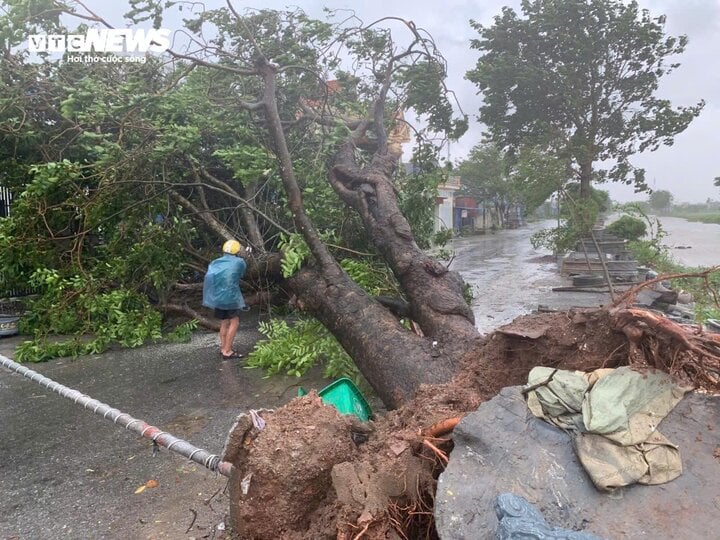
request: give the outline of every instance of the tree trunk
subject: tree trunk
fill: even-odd
[[[590,199],[591,193],[592,169],[592,161],[584,161],[580,163],[580,196],[582,200],[586,201]]]
[[[395,408],[411,398],[421,384],[447,382],[455,372],[456,354],[448,354],[447,348],[431,339],[423,338],[402,327],[397,319],[391,312],[369,296],[343,273],[330,277],[325,270],[321,273],[315,269],[305,268],[289,279],[288,284],[293,292],[298,295],[297,306],[312,313],[338,340],[383,402],[389,408]]]
[[[465,349],[467,342],[479,336],[474,324],[474,316],[463,296],[464,283],[461,277],[427,255],[417,246],[408,223],[399,208],[395,189],[391,177],[397,162],[397,156],[389,154],[383,156],[375,155],[371,165],[361,169],[356,166],[352,144],[347,144],[338,153],[330,174],[331,183],[342,199],[357,211],[374,243],[400,283],[410,305],[411,318],[419,324],[425,335],[439,342],[445,350],[459,352]]]
[[[411,316],[421,327],[426,336],[420,336],[404,328],[390,311],[373,299],[348,276],[328,250],[305,210],[276,101],[277,68],[261,55],[255,64],[264,84],[262,98],[257,104],[246,104],[247,109],[264,111],[296,230],[301,233],[313,256],[313,266],[302,269],[288,280],[287,285],[297,298],[297,307],[310,313],[325,325],[351,357],[387,407],[395,408],[411,397],[421,384],[447,381],[453,375],[456,361],[478,337],[472,312],[463,298],[463,281],[459,276],[423,253],[415,242],[408,223],[400,211],[396,191],[391,179],[398,160],[399,144],[393,153],[387,153],[388,140],[383,125],[383,106],[389,78],[376,104],[374,122],[363,121],[348,142],[341,148],[335,164],[329,172],[329,180],[342,199],[358,211],[372,240],[393,271],[407,297]],[[365,138],[370,123],[375,123],[375,142],[378,147],[369,166],[359,169],[354,160],[355,143]]]
[[[329,252],[306,213],[277,107],[275,92],[276,73],[275,67],[260,58],[258,68],[264,83],[262,104],[279,161],[280,171],[295,225],[306,241],[315,260],[316,267],[302,270],[288,280],[288,285],[298,297],[298,307],[308,311],[325,325],[351,357],[378,395],[388,407],[393,408],[412,396],[420,384],[446,381],[452,376],[455,361],[478,336],[473,321],[473,315],[463,298],[463,282],[461,278],[424,254],[415,243],[409,226],[399,209],[395,190],[390,178],[398,157],[376,155],[363,177],[376,188],[371,198],[341,186],[335,179],[336,169],[330,171],[331,183],[342,195],[351,195],[372,239],[395,273],[410,301],[411,313],[428,337],[421,337],[403,328],[393,314],[374,300],[348,276]],[[352,155],[353,145],[349,143],[343,148]]]

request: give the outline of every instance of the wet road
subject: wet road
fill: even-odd
[[[227,480],[164,449],[153,458],[152,443],[93,414],[37,384],[0,367],[0,539],[122,539],[218,537],[216,529],[230,505],[222,492]],[[163,344],[71,360],[57,360],[28,367],[218,455],[236,415],[249,409],[276,407],[294,397],[300,382],[307,388],[323,387],[327,382],[317,375],[306,380],[285,377],[263,380],[261,371],[244,369],[240,363],[220,360],[216,334],[197,333],[190,344]],[[244,353],[258,337],[255,318],[244,321],[235,345]],[[17,338],[0,338],[0,353],[10,357]],[[136,489],[152,479],[160,486],[135,494]]]
[[[569,285],[569,280],[560,277],[555,259],[547,249],[533,249],[529,238],[538,230],[555,226],[556,222],[550,220],[532,223],[520,229],[499,231],[495,233],[454,239],[450,247],[456,252],[450,269],[458,271],[473,288],[474,297],[472,305],[476,320],[476,326],[483,334],[513,320],[518,316],[532,312],[542,304],[554,309],[564,309],[576,306],[597,306],[607,302],[607,294],[552,292],[551,288]]]
[[[570,285],[570,280],[561,277],[554,258],[548,250],[532,248],[529,238],[538,230],[555,226],[556,222],[549,220],[532,223],[521,229],[500,231],[490,234],[454,239],[450,246],[456,253],[450,268],[459,272],[467,282],[473,286],[474,298],[472,306],[476,319],[476,326],[484,334],[522,315],[536,310],[540,303],[554,309],[565,309],[577,306],[599,306],[609,301],[609,294],[565,292],[553,292],[551,288]],[[711,266],[720,264],[720,225],[699,223],[677,218],[661,217],[662,226],[668,234],[663,240],[676,260],[689,266]]]

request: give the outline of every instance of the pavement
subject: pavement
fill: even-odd
[[[0,539],[87,539],[222,538],[229,501],[225,491],[227,479],[164,449],[153,457],[152,442],[113,424],[20,375],[0,369]],[[76,359],[62,359],[27,366],[58,382],[75,389],[213,453],[221,454],[228,431],[237,415],[248,410],[281,406],[297,395],[297,387],[320,388],[328,383],[316,370],[304,378],[276,377],[264,380],[262,371],[244,368],[241,360],[226,361],[220,358],[216,333],[196,332],[189,344],[155,344],[135,349],[116,350]],[[257,316],[244,317],[235,344],[238,351],[247,354],[258,337]],[[0,353],[11,358],[20,338],[0,338]],[[135,492],[152,479],[159,486]]]

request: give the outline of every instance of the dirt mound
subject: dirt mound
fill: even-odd
[[[447,384],[422,386],[412,401],[366,425],[351,420],[324,406],[315,393],[298,399],[266,417],[267,427],[260,432],[246,424],[242,431],[234,461],[237,470],[231,481],[231,519],[242,539],[306,538],[321,539],[436,538],[432,513],[436,478],[445,465],[453,443],[448,434],[457,418],[476,409],[482,402],[496,395],[502,387],[525,384],[529,370],[538,365],[585,371],[628,364],[633,354],[645,346],[630,340],[627,327],[619,327],[610,310],[579,310],[566,313],[547,313],[522,317],[483,340],[462,359],[457,376]],[[666,348],[676,359],[688,351],[675,348],[670,340]],[[650,348],[664,339],[653,333],[646,347],[650,361]],[[435,423],[450,419],[447,425]]]
[[[267,426],[253,438],[242,441],[247,446],[252,445],[244,459],[236,459],[236,478],[240,482],[231,482],[231,500],[239,502],[231,508],[231,517],[241,538],[286,538],[291,531],[307,529],[308,515],[322,503],[332,485],[329,473],[334,465],[356,459],[356,449],[350,434],[350,418],[340,416],[333,408],[324,406],[316,393],[306,397],[294,400],[281,409],[263,414]]]

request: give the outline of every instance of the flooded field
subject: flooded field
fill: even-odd
[[[672,255],[679,263],[690,266],[709,266],[720,265],[720,224],[709,224],[698,222],[691,222],[681,218],[660,217],[663,229],[669,234],[663,240],[664,244],[668,246]]]

